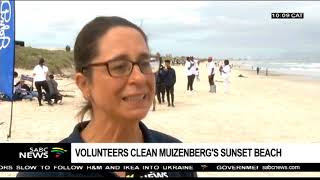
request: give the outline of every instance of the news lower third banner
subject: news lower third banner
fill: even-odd
[[[0,150],[0,171],[160,171],[254,171],[259,172],[266,171],[289,171],[293,172],[297,171],[316,172],[320,171],[320,144],[210,144],[188,143],[74,143],[70,144],[64,143],[2,143]]]

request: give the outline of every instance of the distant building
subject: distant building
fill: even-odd
[[[24,41],[15,41],[15,45],[17,45],[22,47],[26,46],[25,45]]]

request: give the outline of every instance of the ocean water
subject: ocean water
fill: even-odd
[[[262,71],[265,71],[267,67],[269,72],[275,72],[285,74],[301,75],[313,79],[320,79],[320,57],[319,59],[307,60],[282,60],[278,59],[268,60],[240,60],[239,63],[243,68],[250,70],[251,70],[253,66],[253,70],[256,70],[257,67],[260,67]]]

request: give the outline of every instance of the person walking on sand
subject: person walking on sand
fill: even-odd
[[[219,64],[219,68],[220,76],[222,76],[223,72],[223,63],[220,62]]]
[[[38,94],[38,98],[39,106],[42,106],[41,99],[42,101],[42,88],[45,90],[46,94],[46,100],[50,106],[52,103],[50,99],[50,93],[48,85],[46,80],[48,79],[47,76],[48,71],[48,67],[44,65],[44,61],[45,62],[43,58],[40,58],[39,60],[39,64],[34,67],[33,71],[33,75],[36,89],[37,89]]]
[[[175,71],[170,65],[170,60],[165,60],[166,71],[166,75],[165,82],[167,98],[168,106],[170,106],[174,107],[174,86],[176,82],[176,76]],[[170,95],[171,97],[171,102],[170,99]]]
[[[215,67],[215,65],[211,56],[210,58],[209,56],[208,61],[208,66],[207,64],[208,72],[208,76],[210,91],[208,92],[215,93],[216,91],[216,87],[214,83]]]
[[[266,68],[266,76],[268,76],[268,68]]]
[[[191,67],[192,65],[191,70],[191,74],[192,72],[191,79],[191,87],[192,91],[191,89],[192,93],[194,89],[193,87],[193,84],[196,76],[196,72],[197,66],[196,61],[195,63],[194,58],[192,55],[190,60],[191,64]]]
[[[185,64],[187,79],[187,91],[191,90],[190,91],[194,90],[193,89],[191,81],[192,83],[192,72],[191,67],[192,69],[193,64],[192,64],[190,59],[192,58],[188,57],[187,58]]]
[[[225,92],[226,94],[229,93],[229,85],[230,81],[229,81],[231,70],[229,63],[229,60],[224,60],[224,67],[222,69],[222,77],[224,81]]]
[[[159,104],[161,104],[165,102],[165,82],[166,74],[165,67],[162,65],[161,64],[159,70],[156,74],[156,93],[157,99]]]
[[[161,100],[160,93],[162,93],[162,100],[163,98],[162,102],[164,102],[165,86],[163,81],[163,85],[159,82],[161,82],[159,75],[159,71],[164,68],[162,64],[161,66],[162,59],[159,53],[157,53],[155,57],[151,57],[152,60],[158,59],[160,63],[158,64],[160,64],[159,69],[155,74],[155,80],[156,84],[155,82],[156,91],[155,96],[153,102],[153,106],[152,110],[155,111],[156,109],[156,96],[158,100],[159,105],[160,103],[161,105]],[[164,77],[163,78],[164,80]]]
[[[199,80],[200,82],[200,70],[199,69],[200,61],[197,59],[194,60],[196,66],[195,67],[195,76],[198,82]]]
[[[197,81],[200,81],[199,74],[200,76],[199,68],[197,66],[195,74]]]

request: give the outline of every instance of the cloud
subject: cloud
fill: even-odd
[[[311,56],[317,53],[311,53],[320,50],[320,36],[318,28],[320,24],[320,14],[313,9],[320,9],[320,2],[280,2],[270,1],[262,2],[254,1],[246,2],[242,1],[238,2],[221,1],[217,2],[207,1],[143,1],[139,2],[135,1],[76,1],[16,1],[16,16],[17,37],[33,45],[41,46],[41,42],[48,47],[50,41],[53,46],[59,45],[64,47],[67,43],[73,45],[76,35],[87,22],[100,15],[107,16],[115,15],[123,17],[141,26],[149,37],[150,47],[155,50],[167,53],[181,55],[192,53],[196,56],[208,56],[216,53],[222,56],[246,56],[250,54],[254,56],[280,56],[284,51],[288,54],[307,49]],[[296,20],[279,20],[271,19],[271,12],[305,12],[305,19]]]

